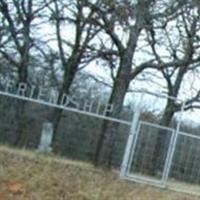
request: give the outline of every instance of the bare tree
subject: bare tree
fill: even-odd
[[[71,0],[65,3],[59,0],[53,0],[53,4],[49,6],[51,14],[51,22],[54,23],[56,32],[56,39],[57,43],[62,72],[62,81],[59,88],[59,92],[58,103],[60,102],[63,94],[70,94],[70,88],[73,82],[78,71],[88,64],[94,58],[89,55],[90,47],[89,49],[90,43],[96,35],[100,30],[99,28],[96,28],[96,26],[90,23],[89,24],[90,20],[94,14],[94,10],[89,7],[86,1],[75,0]],[[54,123],[54,135],[53,139],[54,143],[54,150],[56,150],[57,143],[56,142],[56,138],[58,138],[57,129],[62,116],[62,110],[55,109],[50,120]],[[62,29],[67,28],[66,24],[73,26],[75,30],[73,39],[70,40],[67,36],[63,35]]]
[[[187,58],[183,58],[173,61],[164,59],[161,59],[155,50],[154,41],[157,27],[156,25],[160,20],[163,28],[164,28],[167,22],[170,21],[178,16],[180,11],[179,9],[183,6],[182,1],[174,4],[158,1],[139,1],[134,5],[127,1],[123,1],[118,4],[114,4],[112,1],[102,6],[94,6],[99,17],[96,20],[96,24],[102,28],[109,35],[111,40],[114,44],[119,58],[119,65],[114,81],[112,92],[108,102],[114,106],[114,110],[112,114],[108,113],[108,114],[115,118],[119,117],[123,104],[126,93],[132,80],[134,80],[138,74],[148,68],[161,69],[172,66],[175,68],[180,68],[188,63]],[[111,166],[113,146],[114,147],[118,124],[105,121],[102,127],[102,130],[98,142],[94,161],[96,165],[103,165],[107,167]],[[150,59],[139,64],[133,64],[133,59],[137,51],[137,47],[140,35],[144,35],[145,30],[147,34],[147,40],[150,34],[151,40],[151,44],[152,49]],[[124,30],[128,38],[125,42],[120,38],[120,34],[117,34],[116,30],[116,26],[119,26],[119,22],[125,26]],[[157,5],[163,5],[162,9],[157,9]],[[120,16],[119,11],[120,10],[122,14]]]
[[[174,26],[167,23],[163,30],[165,41],[167,41],[166,48],[169,52],[169,56],[172,61],[172,65],[165,69],[161,69],[162,74],[165,81],[166,81],[167,87],[166,86],[167,95],[173,97],[178,98],[182,90],[185,81],[190,81],[185,79],[186,75],[192,71],[199,69],[200,59],[199,52],[200,48],[199,43],[199,33],[200,29],[199,16],[199,9],[193,8],[193,4],[189,3],[185,3],[184,6],[180,7],[180,14],[173,21]],[[163,133],[163,131],[160,131],[157,139],[156,144],[154,155],[153,163],[155,163],[153,172],[154,173],[162,167],[162,162],[165,157],[164,150],[166,146],[169,141],[167,138],[167,134]],[[182,104],[172,99],[168,98],[164,112],[161,119],[160,124],[164,126],[169,126],[173,117],[175,113],[180,111]],[[195,107],[194,103],[199,101],[200,91],[198,88],[196,94],[191,97],[189,96],[190,90],[188,93],[185,110],[187,110]],[[151,34],[150,38],[152,50],[159,63],[161,59],[158,52],[155,47],[158,42]],[[174,66],[173,64],[180,60],[184,60],[184,63],[179,67]],[[170,30],[173,30],[172,35]]]
[[[38,16],[40,12],[44,9],[46,5],[37,2],[37,4],[31,0],[14,0],[6,1],[2,0],[0,3],[0,13],[3,20],[4,21],[3,32],[5,32],[3,36],[4,43],[0,49],[0,53],[4,59],[8,61],[13,67],[13,71],[15,75],[16,84],[22,82],[28,84],[29,74],[28,72],[30,67],[31,51],[34,45],[34,39],[32,30],[33,28],[33,22]],[[23,133],[23,121],[22,116],[25,110],[25,103],[18,105],[18,116],[15,117],[18,119],[18,134],[15,143],[18,145],[25,145],[26,136]]]
[[[123,101],[128,88],[131,81],[135,76],[143,70],[143,66],[139,68],[135,68],[134,73],[132,69],[132,64],[134,55],[137,45],[140,34],[143,29],[147,24],[147,20],[150,13],[151,6],[153,5],[154,1],[141,1],[134,7],[129,3],[125,1],[121,4],[114,4],[107,5],[106,9],[99,7],[95,7],[102,21],[97,21],[98,25],[101,26],[110,37],[112,41],[115,45],[118,52],[119,58],[119,68],[118,68],[109,102],[111,104],[115,107],[111,117],[118,117],[122,109]],[[102,164],[106,166],[110,166],[112,158],[111,159],[114,144],[115,140],[116,132],[118,125],[110,122],[105,121],[103,125],[102,129],[97,146],[95,157],[95,164]],[[121,41],[119,36],[116,33],[114,29],[117,22],[118,13],[121,8],[121,13],[125,13],[124,16],[122,14],[122,21],[127,22],[126,27],[128,30],[128,38],[125,44]],[[135,20],[134,24],[132,24],[132,20]]]

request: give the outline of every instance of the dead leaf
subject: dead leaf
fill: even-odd
[[[18,182],[8,182],[7,184],[7,188],[10,192],[20,194],[24,193],[25,189],[23,184]]]

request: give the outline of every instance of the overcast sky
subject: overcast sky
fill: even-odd
[[[146,90],[155,93],[161,94],[166,92],[165,87],[166,89],[166,82],[162,79],[162,75],[158,71],[154,70],[147,70],[142,75],[138,76],[137,80],[132,81],[130,89],[137,90]],[[184,100],[185,100],[195,93],[196,89],[199,88],[200,81],[200,77],[193,73],[188,73],[185,77],[179,97]],[[112,85],[112,80],[110,76],[110,71],[108,67],[103,67],[96,64],[96,62],[92,62],[91,64],[87,66],[84,70],[94,75],[95,74],[101,80],[106,81],[108,85]],[[41,27],[40,33],[42,37],[50,39],[49,44],[55,51],[57,48],[57,44],[56,40],[52,40],[55,38],[55,30],[54,26],[50,25],[44,25],[44,23]],[[146,48],[146,44],[144,42],[142,35],[140,41],[138,44],[138,49],[141,49],[135,55],[134,60],[135,64],[138,64],[149,59],[148,54],[144,52],[149,50],[144,48]],[[157,109],[158,105],[165,105],[161,101],[152,96],[146,95],[146,99],[147,105],[148,109],[152,107],[151,109]],[[62,28],[62,35],[72,41],[74,40],[75,31],[73,26],[68,25]],[[200,118],[200,110],[197,110],[184,113],[184,118],[198,122]],[[126,98],[126,102],[131,102],[138,101],[141,95],[138,94],[128,93]],[[117,33],[123,37],[124,42],[126,42],[126,34],[119,28]],[[167,55],[166,49],[161,46],[158,52],[164,55]],[[145,78],[147,81],[140,81]],[[142,47],[144,51],[141,53]],[[157,102],[157,105],[154,103]]]

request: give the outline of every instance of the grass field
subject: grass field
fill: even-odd
[[[118,173],[114,172],[106,172],[95,168],[90,164],[67,160],[55,158],[52,156],[42,156],[32,152],[11,149],[4,147],[0,147],[0,200],[194,200],[200,199],[200,197],[191,196],[179,193],[171,192],[166,190],[162,190],[144,185],[119,180]]]

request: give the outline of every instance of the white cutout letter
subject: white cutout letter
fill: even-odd
[[[102,105],[101,100],[99,100],[96,107],[95,112],[96,114],[100,114],[100,110]]]
[[[14,85],[13,81],[9,80],[11,81],[6,82],[5,88],[5,92],[9,93],[10,89],[12,89]]]
[[[103,112],[103,115],[106,115],[108,113],[112,113],[113,111],[113,105],[111,104],[106,104]]]
[[[68,106],[69,102],[69,97],[65,92],[62,96],[60,103],[61,106]]]
[[[83,108],[84,111],[88,112],[92,112],[92,110],[94,102],[92,101],[87,101],[87,99],[84,103]]]
[[[74,96],[71,96],[70,99],[70,103],[71,103],[73,107],[74,105],[76,109],[79,109],[79,104]]]
[[[27,84],[25,83],[19,83],[18,87],[17,92],[18,95],[25,96],[25,93],[27,89]]]
[[[33,98],[34,96],[35,91],[36,87],[37,86],[32,85],[31,88],[29,98]]]
[[[43,100],[44,102],[46,95],[46,90],[44,88],[40,87],[39,90],[37,98],[39,100]]]
[[[49,102],[55,104],[57,104],[58,103],[59,93],[52,90],[51,89],[49,96]]]

